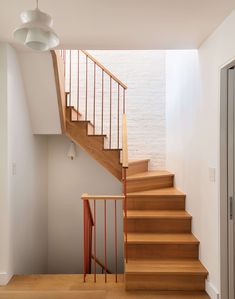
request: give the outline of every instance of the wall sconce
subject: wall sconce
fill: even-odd
[[[71,161],[72,159],[73,161],[76,156],[76,147],[75,143],[71,141],[70,144],[69,149],[67,155],[69,159],[70,157]]]

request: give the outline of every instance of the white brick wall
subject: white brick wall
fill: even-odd
[[[166,156],[165,149],[166,132],[165,125],[165,51],[142,51],[135,51],[131,50],[125,51],[115,51],[105,50],[93,51],[88,51],[123,82],[128,86],[126,97],[128,128],[129,159],[134,159],[151,158],[150,169],[164,169]],[[100,94],[100,89],[98,86],[96,91]],[[116,140],[115,134],[113,134],[113,139]],[[108,97],[108,84],[106,94]],[[113,127],[117,121],[114,119]],[[97,94],[97,101],[99,101],[99,97]],[[97,108],[97,114],[99,115],[99,111]],[[92,98],[92,90],[91,94],[90,98]],[[92,77],[90,79],[92,84]],[[74,65],[76,59],[74,59]]]

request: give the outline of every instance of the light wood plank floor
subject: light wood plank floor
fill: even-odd
[[[71,274],[72,275],[26,275],[14,276],[7,286],[0,287],[0,299],[127,299],[136,299],[140,298],[145,299],[209,299],[209,296],[203,292],[154,292],[136,291],[126,292],[124,286],[123,275],[118,275],[118,283],[115,283],[115,275],[108,275],[108,282],[104,283],[104,275],[97,275],[97,283],[93,283],[93,275],[88,275],[86,283],[83,283],[83,276],[79,274],[75,275]]]

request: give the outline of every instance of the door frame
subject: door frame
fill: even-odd
[[[228,156],[227,152],[228,134],[228,119],[227,115],[228,103],[228,69],[235,67],[235,60],[234,60],[228,64],[221,69],[220,76],[220,140],[220,233],[219,231],[220,239],[220,271],[221,299],[227,299],[229,295],[229,277],[228,273],[229,269],[228,264],[229,260],[228,253],[228,204],[228,194],[227,189],[228,183],[227,166]]]

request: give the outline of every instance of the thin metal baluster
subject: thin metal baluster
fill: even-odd
[[[124,106],[126,106],[125,99],[125,90],[123,87],[123,113],[125,114],[126,107]]]
[[[120,106],[119,108],[120,104],[120,85],[118,82],[118,99],[117,114],[117,147],[119,150],[119,116],[120,112],[119,114]]]
[[[80,52],[78,49],[78,70],[77,85],[77,121],[79,118],[79,105],[80,95],[79,91],[80,77]]]
[[[85,120],[87,120],[87,107],[88,93],[88,57],[86,54],[86,93],[85,108]]]
[[[103,134],[103,120],[104,114],[103,116],[104,104],[104,71],[102,68],[102,107],[101,122],[101,134]]]
[[[93,106],[93,134],[95,134],[95,118],[96,108],[95,110],[96,106],[96,63],[94,63],[94,97],[93,101],[94,99]]]
[[[71,103],[72,91],[72,87],[71,89],[72,84],[72,80],[71,76],[72,70],[72,60],[71,49],[70,51],[70,64],[69,79],[69,90],[70,94],[69,101],[69,105],[71,108]]]
[[[94,200],[94,282],[96,282],[96,200]]]
[[[117,283],[117,267],[118,261],[117,263],[118,257],[117,242],[117,205],[116,200],[114,200],[115,206],[115,279]]]
[[[110,125],[109,140],[109,147],[111,150],[111,137],[112,133],[111,135],[112,127],[112,77],[110,77]]]
[[[66,74],[66,60],[67,50],[64,50],[64,75],[66,80],[67,75]]]
[[[107,282],[107,222],[106,207],[106,200],[104,200],[104,252],[105,268],[105,282]]]

